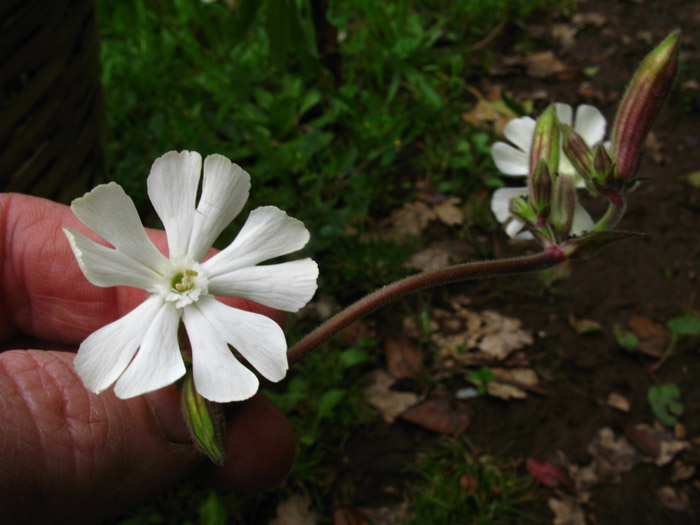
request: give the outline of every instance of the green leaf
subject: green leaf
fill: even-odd
[[[639,345],[639,340],[637,336],[632,332],[624,331],[619,323],[615,323],[613,329],[616,340],[619,346],[627,350],[632,350],[636,349]]]
[[[202,525],[224,525],[228,522],[226,508],[220,495],[219,495],[213,490],[209,492],[208,497],[202,503],[199,508],[199,518],[198,523]]]
[[[666,325],[674,336],[695,336],[700,334],[700,317],[693,315],[688,315],[680,317],[674,318],[668,321]]]
[[[339,389],[332,389],[322,395],[319,401],[317,409],[317,418],[322,419],[331,416],[334,409],[346,395],[346,391]]]
[[[674,416],[680,416],[683,411],[683,406],[680,400],[680,391],[676,385],[672,384],[666,384],[662,385],[655,385],[651,386],[648,392],[648,399],[654,414],[665,426],[674,426],[679,420]]]
[[[366,362],[369,358],[369,353],[363,350],[354,348],[351,348],[342,352],[339,358],[340,365],[345,369],[349,368],[356,365]]]
[[[264,2],[260,0],[241,0],[239,6],[238,12],[233,25],[232,33],[236,41],[241,41],[247,34],[256,16],[258,9]]]

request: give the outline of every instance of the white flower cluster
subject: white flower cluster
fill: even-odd
[[[509,121],[504,128],[504,135],[512,144],[497,141],[492,148],[492,156],[499,170],[507,176],[528,177],[530,155],[536,122],[533,118],[526,116]],[[591,148],[603,140],[606,129],[606,120],[597,108],[586,104],[578,106],[574,119],[572,107],[566,104],[555,104],[557,118],[560,122],[571,126]],[[504,223],[506,232],[510,237],[518,239],[532,239],[531,233],[523,229],[523,222],[510,214],[510,202],[512,198],[521,196],[528,197],[528,187],[517,188],[500,188],[494,192],[491,203],[491,209],[499,222]],[[572,225],[571,233],[577,235],[593,227],[593,220],[583,207],[577,202]],[[566,156],[560,151],[558,171],[558,176],[574,177],[577,187],[583,187],[584,183]]]

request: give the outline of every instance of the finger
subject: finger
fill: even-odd
[[[0,194],[0,317],[0,340],[7,340],[18,332],[42,339],[67,343],[78,343],[95,330],[120,317],[142,302],[146,292],[128,287],[100,288],[89,283],[80,270],[62,229],[69,226],[95,240],[100,240],[75,218],[68,207],[39,198],[17,194]],[[282,323],[284,318],[283,313],[243,299],[229,298],[224,301],[230,305],[264,314]],[[167,254],[166,237],[163,231],[149,230],[149,234],[158,248]]]
[[[152,394],[124,401],[118,399],[109,391],[98,396],[82,388],[72,366],[72,354],[43,351],[15,351],[0,353],[0,503],[4,523],[85,522],[102,520],[162,490],[203,462],[205,458],[189,444],[188,432],[179,411],[179,393],[173,388],[166,388]],[[236,488],[256,489],[269,486],[281,478],[289,468],[295,444],[287,420],[270,402],[259,396],[239,406],[232,418],[232,437],[226,445],[231,459],[223,470]]]
[[[290,423],[281,410],[262,394],[258,394],[246,402],[233,404],[228,419],[225,448],[227,462],[222,468],[209,464],[205,465],[200,474],[200,479],[224,489],[244,491],[261,491],[269,489],[281,483],[291,468],[296,452],[296,439]]]

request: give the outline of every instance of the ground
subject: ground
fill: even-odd
[[[610,121],[628,78],[645,53],[675,27],[683,29],[683,66],[674,91],[653,128],[653,136],[638,172],[644,183],[631,195],[629,209],[618,228],[648,235],[610,245],[592,259],[572,262],[569,274],[545,286],[541,277],[524,276],[451,286],[433,295],[435,308],[449,309],[449,299],[461,295],[470,298],[469,310],[491,310],[520,321],[535,336],[517,357],[539,372],[541,391],[530,391],[527,399],[506,401],[485,395],[465,401],[473,417],[465,433],[478,450],[504,450],[524,468],[527,457],[556,465],[565,476],[570,464],[584,466],[597,457],[591,445],[604,427],[611,429],[616,440],[625,435],[645,461],[622,473],[616,483],[614,473],[592,485],[590,499],[568,479],[555,488],[537,487],[543,499],[532,510],[548,522],[552,520],[545,500],[578,501],[588,523],[614,524],[696,523],[700,505],[700,489],[697,473],[686,479],[671,478],[681,465],[697,466],[700,461],[700,356],[697,337],[682,339],[659,369],[649,372],[658,358],[620,348],[613,331],[616,324],[643,337],[645,328],[653,332],[670,319],[698,312],[700,189],[687,175],[700,170],[700,143],[698,74],[700,9],[694,2],[580,1],[578,22],[560,14],[551,22],[576,30],[568,49],[553,35],[550,21],[533,22],[530,51],[551,50],[571,71],[536,79],[522,68],[503,71],[503,56],[520,56],[525,51],[505,35],[500,35],[501,54],[492,69],[500,75],[482,80],[482,90],[498,83],[519,99],[541,96],[547,100],[596,104]],[[351,494],[340,495],[336,506],[367,509],[398,504],[404,482],[399,474],[432,433],[402,421],[358,430],[344,446],[344,465],[336,483],[340,486],[353,484]],[[680,389],[683,408],[681,424],[661,438],[638,424],[655,424],[646,394],[654,384],[674,384]],[[507,257],[533,251],[531,244],[511,242],[499,233],[495,236],[475,235],[471,240],[482,245],[479,251]],[[377,314],[370,320],[383,338],[407,336],[398,332],[406,309],[396,305]],[[662,442],[688,441],[688,448],[663,467],[648,462]],[[607,397],[615,391],[631,404],[627,413],[611,407]],[[598,322],[601,328],[588,335],[577,333],[577,319]],[[400,383],[392,389],[417,390],[416,384]],[[590,80],[579,72],[592,67],[597,69]],[[435,230],[437,244],[447,230]],[[655,352],[661,351],[666,343],[657,341]],[[574,512],[571,523],[580,523]]]

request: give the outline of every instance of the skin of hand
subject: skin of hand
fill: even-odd
[[[265,490],[280,482],[291,468],[297,443],[290,425],[283,413],[261,394],[231,407],[226,441],[227,465],[218,469],[191,445],[188,430],[180,412],[179,393],[173,386],[129,400],[120,400],[110,390],[97,395],[84,388],[71,363],[81,341],[95,330],[127,313],[145,299],[145,291],[127,287],[97,288],[84,279],[61,227],[69,226],[104,244],[75,218],[68,207],[38,198],[16,194],[0,194],[0,385],[0,522],[11,523],[94,522],[114,516],[199,469],[200,477],[219,486],[236,490]],[[261,313],[282,324],[285,314],[245,300],[230,298],[221,300],[232,306]],[[165,233],[161,231],[148,231],[155,244],[167,254]]]

